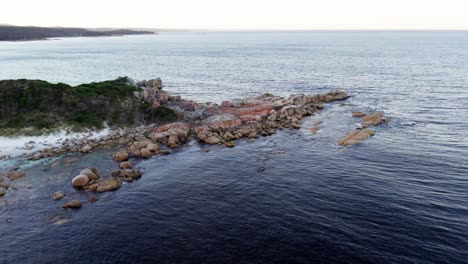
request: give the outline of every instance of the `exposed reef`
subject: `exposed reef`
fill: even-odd
[[[338,144],[344,146],[350,146],[356,144],[369,138],[375,135],[375,131],[367,128],[373,126],[377,126],[381,124],[386,121],[383,113],[379,112],[368,114],[361,112],[353,112],[352,115],[354,117],[358,117],[362,120],[359,128],[349,133],[338,141]]]
[[[0,116],[0,120],[12,120],[5,113],[6,108],[15,111],[16,115],[35,114],[35,106],[40,108],[49,102],[49,106],[55,111],[57,107],[63,107],[63,94],[81,99],[80,104],[75,105],[80,109],[87,108],[99,117],[96,123],[84,122],[82,128],[95,128],[97,123],[105,123],[115,110],[125,113],[117,124],[122,125],[110,129],[107,135],[96,138],[92,132],[87,132],[78,138],[66,138],[60,141],[60,145],[25,154],[23,158],[34,160],[57,156],[73,152],[91,153],[96,148],[108,146],[118,150],[111,156],[116,163],[115,168],[109,175],[102,175],[97,167],[83,168],[69,180],[71,184],[77,191],[99,193],[117,190],[126,182],[132,182],[139,179],[144,174],[134,166],[140,160],[170,153],[169,149],[174,148],[193,140],[210,145],[219,144],[231,148],[236,146],[236,140],[243,138],[254,138],[273,135],[280,129],[300,129],[302,118],[320,111],[328,103],[344,100],[349,97],[344,90],[312,95],[298,94],[284,97],[267,94],[220,103],[199,103],[187,100],[163,90],[162,80],[158,78],[151,80],[138,82],[128,78],[120,78],[114,81],[90,84],[73,87],[62,84],[51,88],[50,84],[40,81],[6,81],[10,85],[21,84],[14,89],[24,92],[17,97],[24,99],[5,105]],[[362,119],[361,128],[351,132],[339,141],[339,145],[350,146],[372,136],[376,133],[366,127],[379,125],[386,120],[382,113],[367,114],[360,112],[356,112],[351,115]],[[14,168],[0,175],[0,196],[4,196],[15,180],[26,175],[18,168]],[[63,204],[63,208],[80,208],[83,203],[79,200],[72,200]],[[52,200],[57,201],[67,198],[67,193],[59,191],[51,194]],[[59,125],[67,124],[67,117],[71,113],[60,113]],[[109,103],[103,113],[96,109],[102,102]],[[317,125],[309,129],[311,133],[315,133],[321,128]],[[51,93],[49,96],[41,95],[42,88]],[[93,195],[88,202],[96,202],[99,198]],[[138,126],[125,126],[125,124],[138,124]],[[42,111],[52,111],[47,107]],[[59,111],[68,111],[67,107]],[[6,86],[5,81],[0,83]]]

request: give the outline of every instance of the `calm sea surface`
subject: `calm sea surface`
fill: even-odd
[[[198,143],[192,142],[168,156],[145,160],[138,164],[145,173],[140,180],[123,186],[119,191],[101,195],[97,203],[84,205],[79,211],[65,211],[60,208],[62,202],[51,201],[52,193],[62,189],[67,195],[64,201],[74,198],[86,201],[90,194],[73,191],[70,179],[85,166],[98,166],[107,174],[114,166],[107,149],[85,156],[73,155],[81,160],[71,165],[62,158],[23,164],[29,175],[17,182],[18,191],[10,190],[0,201],[0,263],[373,263],[468,263],[468,32],[311,32],[277,33],[170,33],[157,35],[105,38],[76,38],[46,41],[0,43],[0,79],[32,78],[72,84],[129,76],[137,79],[162,78],[167,90],[198,101],[220,101],[267,92],[282,95],[294,93],[315,93],[341,88],[353,96],[344,105],[330,104],[319,114],[304,119],[303,128],[252,141],[242,139],[233,150],[214,145],[207,154]],[[349,148],[338,147],[335,141],[355,127],[359,120],[351,117],[351,111],[384,111],[392,121],[376,128],[376,137]],[[322,122],[318,135],[307,131],[318,122]]]

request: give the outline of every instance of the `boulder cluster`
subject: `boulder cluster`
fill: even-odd
[[[73,187],[91,192],[101,193],[116,190],[121,188],[123,182],[131,182],[141,177],[142,175],[140,171],[131,169],[132,165],[128,160],[128,152],[127,154],[127,158],[119,164],[121,168],[123,163],[127,164],[126,168],[117,169],[112,172],[112,177],[107,179],[102,179],[99,170],[94,167],[87,168],[80,171],[78,175],[73,178],[71,182]],[[82,204],[80,200],[73,200],[66,203],[61,207],[65,208],[80,208]],[[53,194],[52,199],[56,201],[63,199],[66,194],[60,191]],[[97,202],[97,197],[92,196],[88,202]],[[120,154],[124,152],[120,152],[114,155],[114,158]]]
[[[235,146],[234,140],[241,138],[255,138],[275,134],[278,129],[289,128],[296,129],[300,128],[300,120],[305,116],[310,115],[323,108],[325,103],[334,101],[347,99],[348,95],[343,91],[336,91],[325,94],[311,95],[293,95],[287,98],[266,94],[230,102],[226,101],[221,104],[200,104],[184,100],[180,103],[174,103],[170,106],[184,114],[186,122],[171,124],[151,130],[149,134],[150,138],[163,144],[173,147],[185,142],[191,136],[201,142],[208,144],[224,144],[229,147]]]
[[[385,118],[382,112],[378,112],[370,114],[366,114],[362,112],[353,112],[351,116],[361,118],[362,122],[361,123],[361,127],[349,133],[338,141],[338,144],[344,146],[350,146],[358,143],[371,137],[375,135],[375,131],[367,128],[371,126],[375,126],[379,125],[385,121]]]
[[[197,103],[193,101],[184,100],[178,96],[171,96],[168,92],[163,90],[162,80],[159,78],[137,82],[127,77],[128,84],[142,88],[142,91],[135,91],[134,96],[149,103],[155,108],[163,105],[177,112],[182,117],[180,121],[157,127],[153,125],[133,128],[118,128],[110,131],[108,135],[97,138],[91,131],[79,138],[68,138],[61,141],[61,146],[48,148],[38,151],[27,156],[28,159],[35,160],[75,152],[89,153],[94,149],[101,146],[110,146],[134,144],[129,151],[130,155],[143,158],[165,153],[157,148],[153,143],[163,144],[171,148],[175,148],[193,138],[208,144],[226,144],[229,148],[235,145],[234,140],[245,137],[254,138],[275,134],[277,129],[287,128],[300,129],[300,120],[305,116],[310,115],[324,107],[324,103],[347,99],[348,95],[343,91],[336,91],[323,94],[308,95],[300,94],[283,97],[267,94],[230,101],[226,101],[221,104],[207,103]]]
[[[14,181],[24,177],[26,174],[26,172],[19,170],[19,167],[16,167],[4,173],[0,173],[0,197],[2,197],[6,195],[7,194],[7,190],[11,189],[16,190],[17,187],[13,184]]]
[[[162,90],[162,81],[158,78],[153,80],[136,82],[128,78],[129,84],[143,88],[142,91],[135,92],[134,96],[149,103],[156,108],[162,105],[177,112],[182,118],[177,122],[161,125],[142,126],[135,128],[120,128],[112,130],[107,136],[96,138],[91,131],[80,138],[69,138],[61,141],[63,146],[42,150],[33,154],[28,158],[35,160],[71,152],[91,153],[95,148],[102,146],[117,146],[121,147],[112,157],[118,164],[118,169],[113,170],[110,177],[101,177],[99,169],[95,167],[86,168],[80,171],[71,181],[73,187],[89,192],[98,193],[112,191],[121,188],[124,182],[132,182],[142,177],[141,171],[134,168],[132,161],[169,153],[168,148],[175,148],[191,140],[196,140],[202,143],[211,145],[222,144],[227,147],[236,147],[236,139],[274,135],[278,129],[300,129],[302,119],[306,116],[311,115],[324,108],[325,103],[348,99],[347,92],[339,91],[312,95],[298,94],[284,97],[267,94],[230,101],[225,101],[220,104],[212,103],[199,103],[182,99],[178,96],[173,96]],[[341,146],[351,146],[372,136],[376,133],[367,127],[378,125],[386,121],[383,113],[379,112],[368,114],[361,112],[353,112],[351,116],[361,118],[361,127],[351,132],[337,142]],[[12,181],[24,176],[24,172],[17,170],[11,170],[6,175],[5,179]],[[71,200],[64,204],[62,208],[81,208],[82,202],[78,200]],[[0,197],[4,195],[9,187],[0,174]],[[65,192],[56,192],[51,196],[54,201],[62,200],[65,196]],[[312,133],[316,133],[320,128],[318,123],[308,130]],[[95,202],[99,199],[93,195],[88,202]]]

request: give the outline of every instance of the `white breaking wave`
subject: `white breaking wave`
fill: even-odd
[[[98,131],[79,133],[75,132],[71,133],[66,131],[62,131],[42,136],[28,136],[10,137],[6,137],[0,136],[0,157],[5,156],[17,157],[22,155],[31,153],[48,148],[57,147],[61,145],[64,140],[69,139],[79,139],[84,137],[95,138],[100,138],[109,135],[109,130],[108,128]]]

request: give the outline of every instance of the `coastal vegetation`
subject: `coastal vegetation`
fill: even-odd
[[[163,106],[153,108],[151,104],[134,96],[134,92],[141,92],[142,88],[128,84],[126,76],[112,81],[95,82],[76,86],[72,86],[62,83],[55,84],[40,80],[29,80],[25,79],[0,81],[0,135],[25,134],[41,134],[45,132],[66,127],[76,131],[88,128],[93,129],[99,129],[105,126],[129,127],[147,123],[156,123],[173,122],[177,120],[177,113]]]

